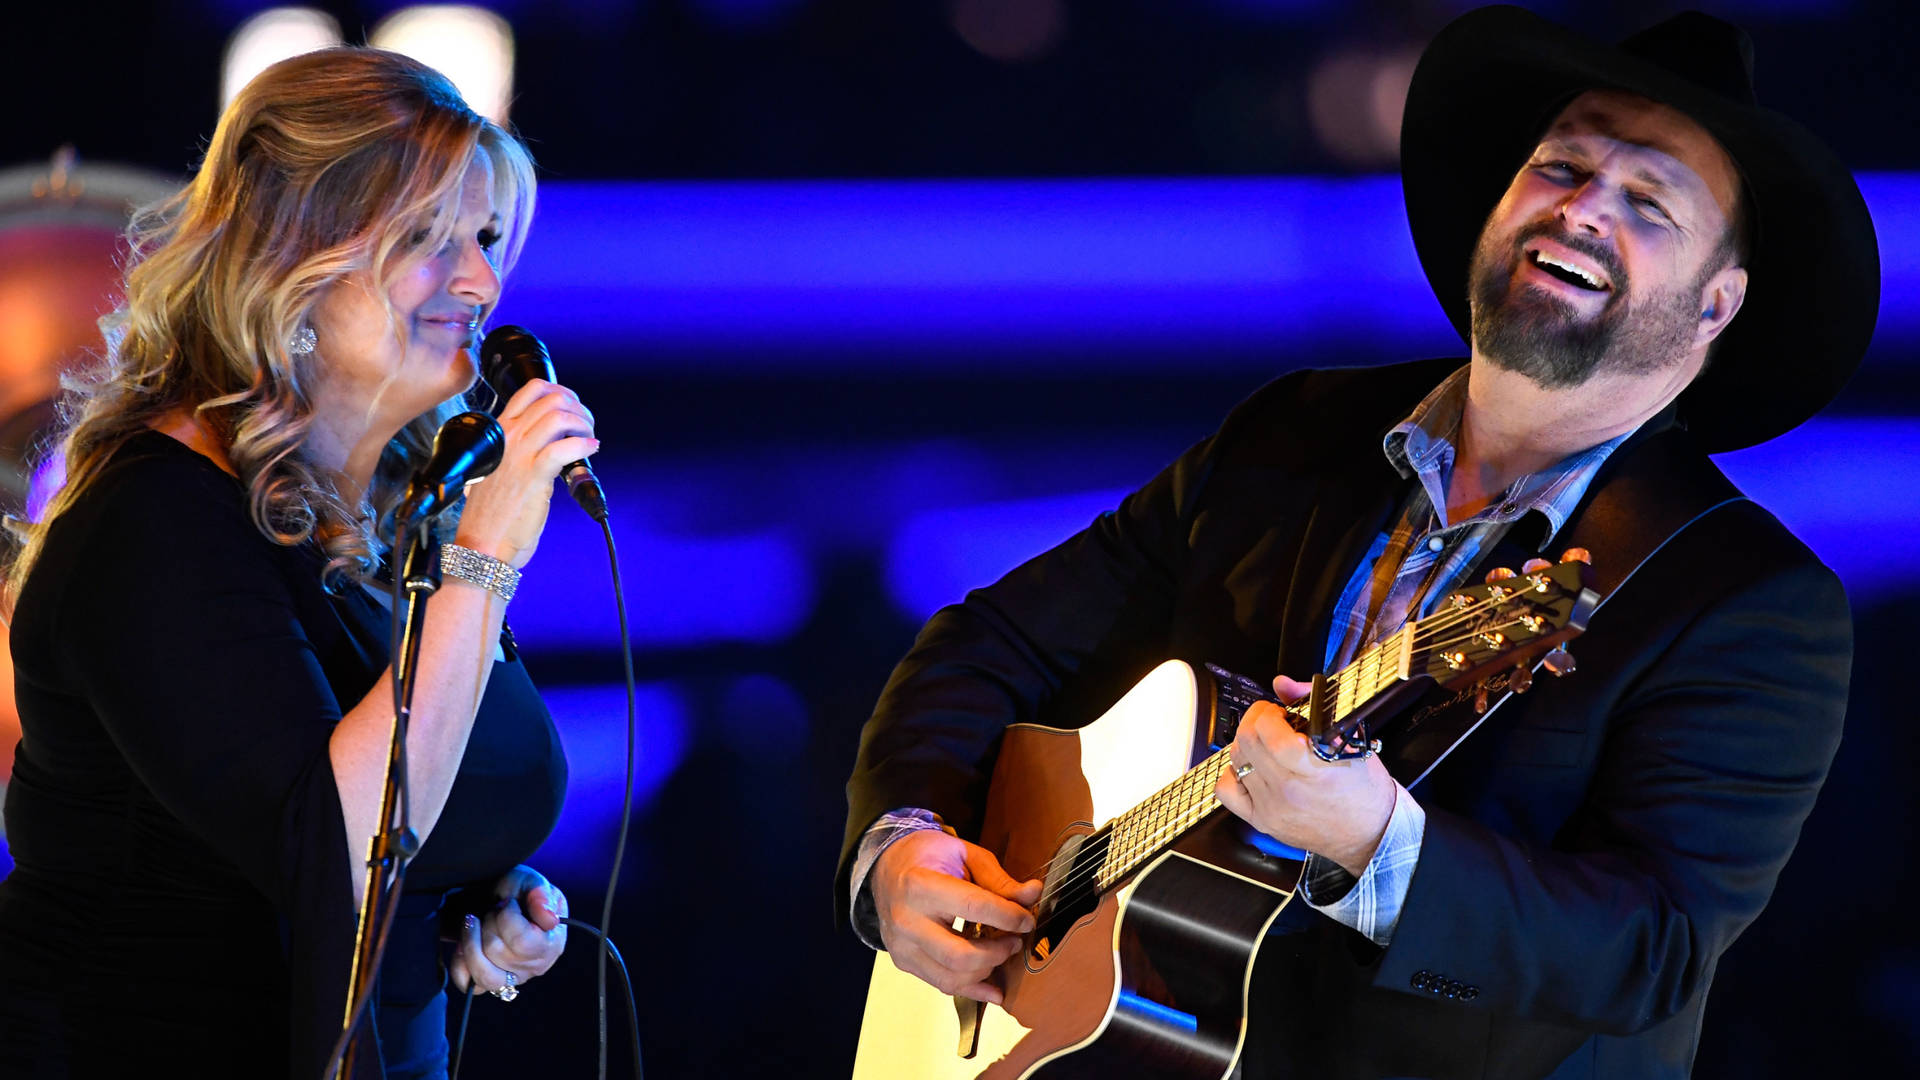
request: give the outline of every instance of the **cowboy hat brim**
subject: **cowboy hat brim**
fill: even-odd
[[[1445,27],[1424,52],[1410,84],[1401,138],[1403,186],[1412,236],[1429,281],[1457,331],[1470,341],[1469,266],[1481,229],[1551,119],[1575,96],[1589,89],[1617,89],[1672,105],[1705,127],[1732,156],[1747,186],[1754,239],[1745,305],[1723,332],[1714,360],[1681,397],[1682,415],[1703,446],[1716,452],[1757,444],[1793,428],[1830,402],[1861,362],[1877,317],[1880,293],[1878,247],[1868,210],[1848,169],[1811,133],[1786,117],[1701,85],[1653,61],[1554,25],[1520,8],[1502,6],[1471,11]]]

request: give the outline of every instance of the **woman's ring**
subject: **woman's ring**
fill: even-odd
[[[505,971],[505,983],[501,988],[491,991],[491,994],[503,1002],[513,1002],[519,994],[516,984],[516,974],[511,971]]]
[[[1245,764],[1234,767],[1234,772],[1236,779],[1241,780],[1255,771],[1254,765],[1250,764]]]

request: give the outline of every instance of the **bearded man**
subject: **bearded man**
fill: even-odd
[[[999,1001],[998,966],[1029,948],[1041,883],[1013,881],[976,838],[1000,736],[1009,723],[1084,724],[1168,656],[1264,677],[1334,671],[1483,574],[1588,538],[1607,596],[1579,642],[1579,673],[1494,702],[1442,701],[1419,715],[1420,732],[1388,726],[1380,753],[1333,763],[1271,702],[1247,710],[1213,790],[1230,813],[1305,856],[1297,895],[1259,946],[1235,1068],[1245,1077],[1683,1077],[1689,1072],[1717,959],[1764,906],[1830,765],[1845,708],[1852,645],[1847,601],[1836,577],[1774,518],[1735,490],[1704,456],[1781,435],[1827,404],[1862,358],[1878,310],[1878,252],[1865,206],[1848,172],[1803,128],[1753,104],[1751,43],[1733,26],[1691,12],[1611,47],[1582,38],[1513,7],[1463,15],[1430,44],[1412,82],[1403,130],[1403,180],[1415,244],[1441,303],[1471,345],[1470,359],[1288,374],[1252,396],[1212,435],[1079,535],[933,617],[891,679],[862,738],[838,886],[855,930],[903,970],[961,997]],[[1143,1055],[1117,1072],[1174,1076]],[[1275,678],[1282,701],[1306,693],[1306,683]]]

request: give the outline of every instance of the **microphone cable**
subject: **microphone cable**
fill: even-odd
[[[608,934],[616,892],[628,839],[633,804],[637,735],[637,686],[633,663],[630,627],[616,544],[604,498],[583,507],[601,527],[608,554],[619,629],[627,707],[626,756],[621,815],[599,927],[566,917],[560,922],[591,932],[605,946],[596,952],[596,980],[599,1080],[608,1080],[607,958],[610,954],[619,968],[627,1000],[636,1080],[644,1079],[643,1057],[638,1029],[637,1010],[628,969]],[[385,911],[377,914],[378,926],[366,930],[377,935],[371,968],[322,1076],[334,1078],[348,1045],[368,1009],[392,925],[396,919],[408,859],[397,858]],[[402,569],[394,566],[394,592],[390,629],[390,650],[397,662],[404,640],[404,607],[400,600]],[[410,819],[410,795],[405,766],[405,748],[402,742],[397,766],[398,817],[403,824]],[[470,980],[453,1058],[456,1077],[472,999],[472,984]],[[396,522],[395,553],[403,539],[404,522]],[[397,713],[401,687],[395,687]],[[495,392],[495,408],[501,399]]]
[[[570,917],[561,918],[560,923],[592,934],[604,945],[597,953],[598,1078],[606,1080],[608,1073],[607,968],[609,955],[618,967],[626,998],[636,1080],[644,1080],[643,1057],[637,1021],[637,1007],[627,966],[607,932],[629,832],[633,801],[637,735],[637,687],[633,664],[629,622],[616,545],[608,516],[604,510],[592,515],[600,525],[608,552],[620,632],[627,706],[626,768],[622,809],[610,874],[598,927]],[[470,978],[463,1005],[449,1080],[457,1080],[473,995],[473,984]]]
[[[603,947],[599,955],[603,962],[610,955],[618,969],[626,998],[630,1035],[634,1047],[636,1080],[643,1078],[637,1017],[637,1008],[628,968],[614,943],[597,928],[583,921],[569,917],[562,917],[559,922],[572,928],[582,930],[594,935]],[[459,1028],[453,1048],[448,1080],[458,1080],[463,1053],[464,1041],[470,1017],[474,986],[471,979],[464,995]]]
[[[606,948],[597,951],[598,1053],[598,1080],[608,1080],[607,962],[609,952],[619,964],[628,1000],[636,1080],[644,1076],[637,1022],[637,1010],[627,969],[609,935],[615,896],[627,843],[633,803],[637,732],[637,692],[628,619],[616,543],[603,500],[594,516],[601,526],[608,552],[620,634],[627,703],[626,759],[622,809],[610,874],[605,893],[599,928],[581,926],[601,939]]]

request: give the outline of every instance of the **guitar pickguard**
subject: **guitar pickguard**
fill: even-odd
[[[1092,886],[1093,874],[1106,853],[1106,834],[1081,823],[1074,827],[1049,862],[1050,870],[1043,878],[1042,899],[1036,910],[1036,929],[1029,937],[1025,963],[1028,971],[1039,972],[1076,926],[1091,918],[1100,896]]]

